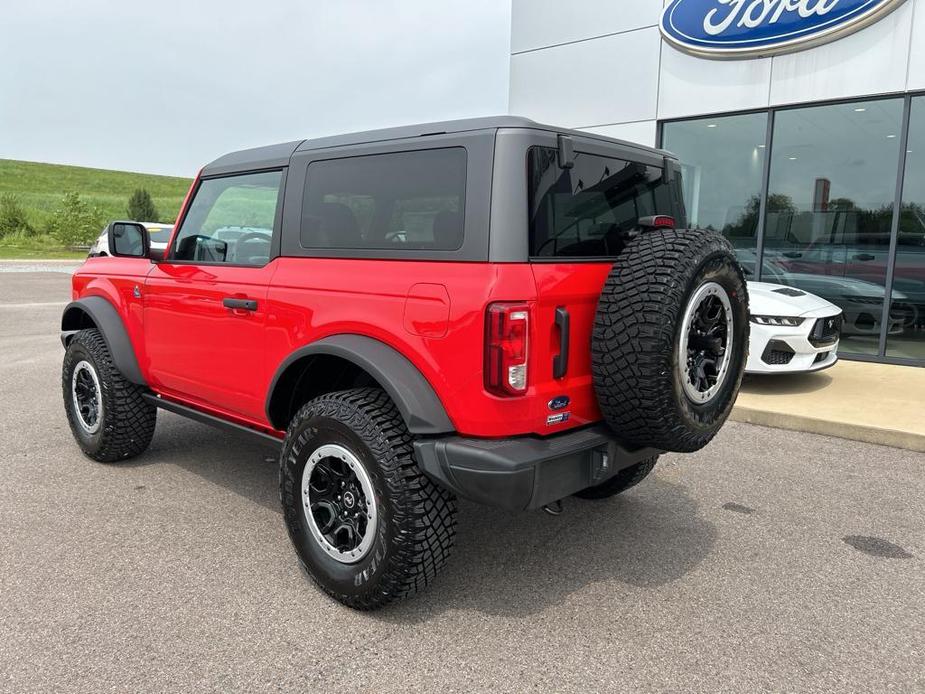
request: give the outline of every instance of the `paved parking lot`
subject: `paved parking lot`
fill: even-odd
[[[925,454],[733,422],[710,447],[693,456],[666,455],[654,476],[623,497],[599,503],[567,499],[564,516],[507,513],[462,503],[457,553],[433,588],[418,598],[369,615],[352,612],[324,596],[300,573],[280,519],[272,450],[162,412],[150,452],[129,464],[106,466],[82,458],[70,436],[61,405],[57,321],[69,291],[66,273],[4,272],[0,270],[0,691],[464,691],[924,691],[925,679]]]

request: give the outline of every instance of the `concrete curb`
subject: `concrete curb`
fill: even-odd
[[[747,406],[735,405],[730,416],[732,420],[741,422],[797,431],[819,434],[916,451],[925,452],[925,434],[854,423],[849,423],[829,420],[802,415],[769,411]]]
[[[49,259],[35,258],[33,259],[0,259],[0,264],[27,264],[31,265],[54,264],[63,264],[80,265],[83,261],[83,259]]]

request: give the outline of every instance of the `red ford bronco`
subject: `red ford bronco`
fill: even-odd
[[[107,463],[142,454],[152,440],[158,408],[264,438],[280,447],[280,495],[288,531],[302,566],[325,591],[351,607],[370,610],[424,588],[446,562],[455,536],[456,496],[509,509],[539,509],[571,495],[600,500],[642,481],[664,451],[695,451],[711,440],[730,412],[742,378],[748,331],[746,284],[728,243],[713,232],[685,229],[679,162],[668,153],[587,133],[567,131],[511,116],[406,127],[281,144],[229,154],[202,168],[189,192],[166,250],[152,249],[143,225],[117,221],[108,228],[108,250],[98,250],[73,276],[73,296],[62,317],[64,405],[73,435],[86,456]]]

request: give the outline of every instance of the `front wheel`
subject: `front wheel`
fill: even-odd
[[[153,437],[157,414],[156,408],[142,397],[143,389],[129,381],[117,370],[105,341],[97,329],[87,329],[77,333],[68,344],[62,370],[62,387],[65,409],[72,434],[84,454],[98,462],[113,462],[127,459],[138,455],[147,449]]]
[[[425,588],[448,559],[455,537],[457,499],[423,474],[412,456],[412,439],[396,407],[384,391],[374,388],[361,388],[322,395],[303,406],[294,417],[287,432],[280,463],[280,494],[287,529],[301,564],[317,584],[331,596],[350,607],[363,610],[375,609]]]

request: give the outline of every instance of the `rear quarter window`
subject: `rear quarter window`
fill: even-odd
[[[445,148],[389,153],[316,161],[309,165],[303,197],[299,244],[305,249],[458,250],[463,244],[467,160],[465,147]]]
[[[631,161],[576,151],[574,167],[570,169],[559,169],[557,162],[557,149],[545,147],[532,147],[528,152],[529,248],[531,257],[612,257],[622,249],[625,232],[637,228],[639,217],[661,214],[673,216],[680,227],[685,224],[683,206],[680,201],[680,175],[677,171],[670,182],[663,181],[663,168]]]

